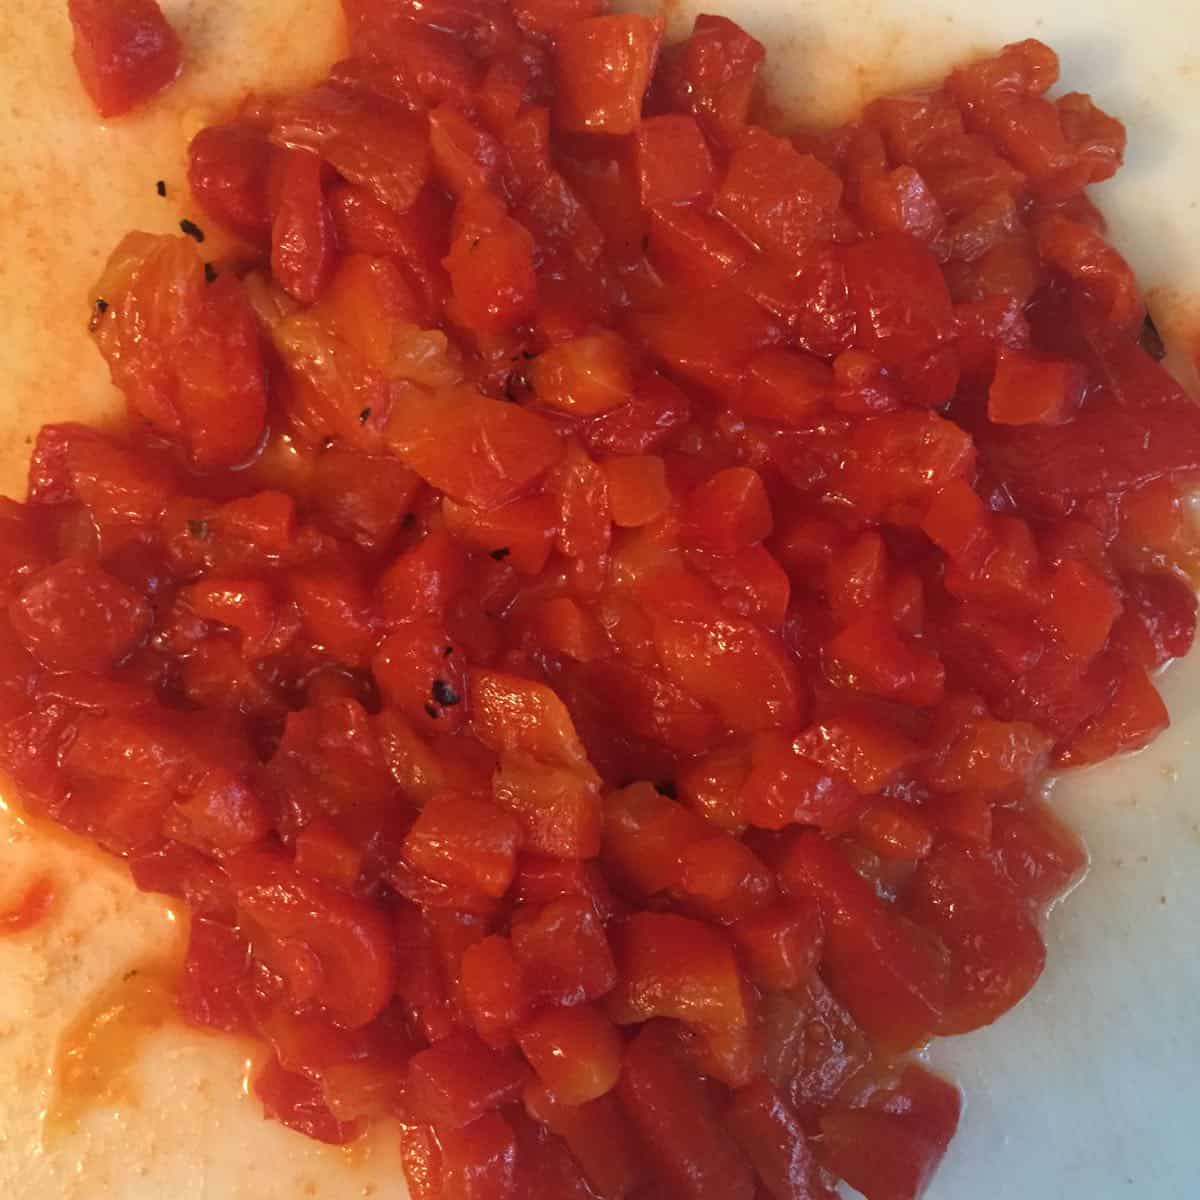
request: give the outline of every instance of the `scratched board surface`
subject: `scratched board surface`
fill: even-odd
[[[966,1121],[928,1200],[1107,1200],[1130,1196],[1191,1200],[1200,1180],[1200,1073],[1194,1069],[1200,1030],[1200,958],[1194,951],[1200,896],[1200,660],[1176,668],[1166,686],[1175,726],[1148,754],[1061,780],[1053,800],[1089,841],[1091,875],[1052,918],[1049,968],[1033,998],[991,1030],[936,1046],[933,1059],[963,1083],[969,1097]],[[30,930],[0,939],[0,1193],[13,1200],[281,1200],[404,1197],[394,1142],[385,1129],[349,1152],[325,1149],[264,1121],[245,1086],[252,1046],[183,1030],[172,1018],[166,987],[184,919],[132,889],[121,869],[95,852],[26,827],[5,809],[0,812],[0,910],[41,873],[53,879],[55,895],[48,917]],[[86,290],[113,244],[130,227],[166,232],[191,213],[183,177],[183,152],[189,135],[247,90],[293,86],[318,75],[340,50],[337,0],[172,0],[164,5],[188,47],[184,77],[168,96],[134,118],[101,125],[87,107],[71,69],[69,32],[61,0],[4,0],[0,7],[0,405],[0,492],[20,496],[30,435],[45,420],[113,412],[115,399],[86,336]],[[1115,0],[1089,18],[1024,0],[842,0],[834,6],[783,0],[712,0],[769,44],[777,113],[815,123],[842,118],[873,94],[930,80],[972,52],[1033,33],[1061,50],[1067,86],[1089,91],[1131,126],[1129,167],[1097,196],[1149,289],[1154,313],[1173,348],[1189,347],[1200,327],[1200,187],[1196,116],[1200,109],[1200,10],[1192,0]],[[687,11],[672,9],[676,29],[687,25]]]

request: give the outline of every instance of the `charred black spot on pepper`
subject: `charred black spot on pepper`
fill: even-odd
[[[208,540],[211,534],[210,526],[208,520],[198,519],[190,519],[186,522],[189,535],[193,538],[200,541],[204,541]]]
[[[440,678],[433,681],[432,694],[436,703],[444,708],[452,707],[460,703],[461,697],[449,682]]]
[[[371,407],[366,407],[360,411],[359,418],[359,423],[365,425],[371,417],[372,411]]]
[[[409,512],[403,515],[401,522],[401,527],[405,530],[410,530],[416,525],[416,513]]]
[[[522,373],[518,371],[510,371],[506,377],[504,385],[504,399],[510,403],[518,403],[517,388],[524,389],[528,386]]]
[[[206,262],[204,266],[206,282],[210,284],[216,281],[218,274],[214,265],[210,262]]]
[[[186,235],[194,239],[198,244],[202,244],[205,240],[205,235],[203,230],[194,222],[186,218],[180,221],[179,226],[182,232]]]
[[[1159,331],[1151,316],[1147,313],[1138,340],[1143,350],[1156,361],[1162,361],[1166,356],[1166,349]]]
[[[674,782],[669,780],[655,782],[654,787],[657,792],[673,800],[678,799],[678,793],[677,788]]]
[[[100,320],[110,307],[108,302],[101,297],[95,303],[93,313],[89,321],[88,327],[90,332],[95,332],[99,326]]]
[[[500,547],[490,552],[490,557],[497,562],[502,562],[511,554],[511,550],[507,547]]]
[[[431,719],[437,719],[441,716],[440,711],[436,705],[431,702],[424,705],[424,710]]]
[[[452,655],[454,651],[454,647],[451,645],[447,645],[442,652],[444,657],[448,657]]]
[[[156,183],[156,191],[159,196],[165,198],[167,195],[167,186],[165,180],[159,179]]]

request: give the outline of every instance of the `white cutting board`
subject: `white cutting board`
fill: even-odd
[[[1049,969],[1032,998],[994,1028],[936,1046],[932,1058],[962,1083],[969,1099],[964,1124],[928,1200],[1194,1200],[1200,1193],[1200,957],[1195,950],[1200,897],[1200,659],[1172,672],[1166,690],[1175,726],[1147,754],[1059,781],[1054,802],[1090,843],[1092,872],[1051,920]],[[63,1031],[97,993],[132,968],[151,964],[176,938],[177,926],[161,903],[133,892],[118,867],[27,830],[0,810],[0,908],[35,865],[53,871],[62,895],[50,918],[35,931],[0,942],[0,1193],[10,1200],[350,1200],[404,1196],[393,1139],[384,1131],[353,1151],[328,1150],[262,1120],[244,1088],[247,1046],[166,1026],[129,1040],[126,1069],[107,1079],[109,1095],[65,1135],[42,1137],[41,1113],[53,1100],[48,1071]],[[28,437],[43,420],[110,411],[114,401],[85,333],[85,292],[111,246],[131,226],[167,231],[190,210],[183,182],[183,146],[192,132],[248,87],[291,85],[317,75],[338,47],[337,0],[171,0],[165,6],[189,46],[186,76],[168,97],[133,119],[101,127],[86,107],[71,70],[64,0],[1,0],[0,22],[0,491],[20,495]],[[1200,215],[1200,6],[1180,0],[1120,0],[1048,11],[1033,0],[856,0],[806,5],[793,0],[714,0],[707,7],[735,17],[769,45],[772,81],[785,108],[814,122],[843,115],[881,91],[928,81],[973,52],[1033,34],[1062,53],[1066,87],[1090,91],[1130,127],[1129,166],[1096,195],[1151,294],[1151,306],[1169,342],[1179,347],[1199,334]],[[169,183],[166,202],[154,192],[159,178]]]

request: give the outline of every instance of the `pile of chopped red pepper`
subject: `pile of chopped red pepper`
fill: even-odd
[[[0,506],[0,760],[31,809],[125,857],[139,886],[181,898],[193,916],[179,1005],[192,1023],[257,1035],[272,1053],[255,1086],[269,1115],[319,1140],[349,1142],[371,1121],[397,1117],[416,1200],[826,1200],[840,1177],[874,1200],[912,1200],[955,1132],[960,1098],[905,1052],[993,1021],[1029,992],[1043,967],[1042,913],[1084,868],[1083,850],[1038,801],[1044,771],[1144,747],[1168,722],[1150,674],[1190,647],[1196,619],[1182,487],[1200,465],[1200,412],[1158,362],[1137,284],[1084,191],[1119,167],[1125,130],[1079,93],[1051,99],[1056,55],[1032,40],[956,71],[936,91],[877,101],[842,129],[781,135],[753,123],[763,46],[727,18],[703,15],[686,41],[664,46],[661,20],[606,13],[596,0],[345,0],[353,54],[302,94],[254,98],[191,143],[192,236],[128,235],[93,292],[92,334],[130,408],[124,432],[51,424],[37,438],[26,502]],[[205,265],[205,226],[237,236],[244,249]]]

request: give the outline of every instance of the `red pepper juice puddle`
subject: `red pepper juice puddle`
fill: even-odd
[[[141,1057],[147,1037],[163,1028],[175,1013],[174,996],[178,978],[179,962],[140,962],[126,970],[92,997],[61,1034],[51,1073],[51,1095],[44,1120],[44,1136],[48,1146],[77,1128],[81,1116],[99,1107],[139,1106],[139,1095],[129,1076]]]
[[[688,394],[655,381],[652,413],[665,413],[666,437],[630,449],[630,429],[604,415],[638,364],[613,336],[548,338],[529,373],[537,399],[554,397],[569,419],[602,420],[597,464],[582,449],[569,456],[561,496],[525,493],[554,457],[525,408],[498,411],[468,393],[455,398],[486,423],[488,448],[501,448],[466,477],[459,472],[480,446],[437,405],[402,404],[396,440],[408,468],[375,457],[371,489],[416,498],[410,466],[453,494],[442,507],[448,536],[426,540],[389,582],[389,617],[405,628],[376,650],[352,584],[337,571],[296,576],[296,598],[317,647],[341,664],[316,678],[293,737],[279,744],[279,786],[292,796],[322,750],[350,744],[361,751],[352,780],[314,766],[360,800],[382,786],[373,737],[420,810],[399,852],[310,812],[280,828],[295,864],[272,850],[246,849],[227,860],[243,935],[254,940],[261,1008],[252,1015],[280,1057],[259,1091],[276,1114],[316,1136],[343,1138],[364,1111],[387,1111],[395,1100],[386,1069],[430,1041],[413,1059],[411,1101],[441,1126],[439,1170],[448,1188],[494,1166],[498,1188],[521,1159],[573,1177],[559,1145],[510,1105],[528,1072],[505,1043],[515,1033],[522,1053],[550,1081],[561,1058],[568,1076],[552,1080],[573,1101],[607,1099],[616,1019],[624,1026],[655,1019],[684,1021],[687,1038],[652,1020],[630,1045],[620,1098],[601,1106],[616,1128],[631,1121],[655,1144],[658,1171],[685,1176],[698,1162],[712,1188],[737,1195],[748,1179],[745,1159],[769,1182],[779,1136],[798,1154],[818,1122],[826,1163],[873,1193],[918,1183],[893,1177],[906,1162],[919,1175],[945,1141],[957,1111],[951,1090],[920,1072],[864,1071],[871,1044],[900,1048],[926,1032],[932,1020],[947,1032],[992,1018],[1030,984],[1041,963],[1031,911],[1070,880],[1078,860],[1038,811],[991,802],[1020,785],[1050,748],[1034,720],[999,720],[961,694],[926,722],[946,682],[922,639],[930,584],[892,528],[888,540],[869,527],[881,518],[890,528],[919,526],[952,562],[953,590],[1018,606],[1032,582],[1045,591],[1033,640],[1004,624],[963,632],[1001,650],[1009,674],[1064,642],[1073,660],[1100,651],[1117,616],[1085,529],[1056,527],[1052,548],[1034,544],[1019,518],[994,522],[960,476],[969,479],[970,442],[905,405],[943,397],[956,352],[913,356],[921,330],[876,330],[877,345],[843,352],[834,367],[800,358],[789,345],[749,346],[758,352],[746,379],[737,360],[692,343],[670,309],[639,313],[652,354],[686,389],[729,390],[755,421],[786,426],[830,404],[864,431],[854,444],[849,503],[866,514],[866,531],[800,522],[786,542],[792,577],[762,542],[780,502],[770,447],[751,467],[721,441],[743,431],[721,427],[710,445],[694,435],[682,462],[667,450]],[[507,604],[515,585],[508,572],[537,576],[553,552],[593,569],[597,536],[586,518],[556,530],[551,505],[569,494],[577,519],[608,489],[630,580],[661,572],[637,604],[592,612],[598,571],[579,570],[578,593],[552,594],[527,633],[583,667],[568,710],[544,683],[494,668],[500,649],[486,620],[456,621],[453,637],[433,619],[440,611],[412,610],[411,577],[453,575],[457,542],[481,559],[486,604]],[[171,841],[208,846],[214,835],[240,846],[261,837],[262,811],[236,780],[216,779],[208,760],[201,786],[180,789],[178,730],[90,720],[79,724],[93,753],[68,753],[71,792],[109,844],[129,848],[146,833],[144,796],[123,785],[161,780],[182,800]],[[341,441],[313,465],[321,520],[368,555],[395,534],[360,473],[391,420],[369,374],[359,378],[372,400],[349,408],[308,377],[290,409],[301,439]],[[478,196],[459,214],[468,232],[452,272],[458,320],[475,333],[529,312],[528,230]],[[320,222],[305,223],[321,182],[294,157],[287,192],[302,241],[289,240],[275,270],[290,292],[308,299],[329,285],[335,322],[375,290],[385,309],[403,292],[375,265],[349,282],[326,279]],[[755,201],[766,155],[818,197],[813,214],[785,213],[792,231],[822,224],[833,184],[810,163],[758,138],[725,185],[720,215],[769,244],[788,244]],[[252,655],[277,653],[271,591],[258,578],[189,579],[182,614],[227,626]],[[997,372],[987,415],[996,426],[1062,417],[1078,399],[1063,361],[1010,354]],[[278,535],[290,552],[278,503],[178,513],[173,553],[232,561]],[[789,584],[820,574],[815,604],[828,604],[835,623],[815,645],[788,648],[821,660],[834,702],[819,694],[810,724],[807,698],[770,632],[787,613]],[[581,748],[572,716],[592,751],[603,728],[588,727],[588,696],[597,697],[602,721],[626,716],[645,745],[603,745],[593,754],[607,784],[633,760],[635,777],[668,779],[689,808],[647,785],[616,789],[605,800],[605,864],[619,895],[573,859],[592,856],[599,779]],[[118,659],[146,625],[146,605],[99,573],[73,562],[52,576],[52,589],[118,614],[98,648]],[[1059,753],[1095,758],[1151,734],[1162,715],[1128,663],[1099,687],[1123,690],[1120,728],[1098,723]],[[872,174],[870,145],[861,148],[858,215],[885,224],[897,215],[935,237],[935,211],[911,174]],[[383,905],[400,919],[400,942],[418,963],[434,962],[403,979],[404,1021],[370,1019],[396,969],[374,902],[381,865],[388,887],[416,903]],[[860,1057],[821,1061],[842,1071],[836,1096],[827,1075],[796,1085],[789,1038],[806,1021],[843,1033]],[[219,703],[239,662],[219,635],[201,655],[188,648],[183,686],[194,703]],[[1147,538],[1175,537],[1177,498],[1168,491],[1117,515],[1122,547],[1166,553]],[[1141,601],[1155,628],[1125,630],[1121,644],[1149,666],[1180,639],[1153,584]],[[754,1070],[753,992],[743,968],[772,1001],[780,1079],[745,1083]],[[195,963],[213,968],[209,1018],[230,995],[219,972],[237,966],[236,934],[209,916]],[[293,366],[320,361],[319,328],[267,290]],[[525,1108],[596,1169],[595,1146],[555,1101],[524,1088]],[[1004,467],[1022,471],[1025,496],[1053,500],[1062,482],[1042,462],[1030,476],[1020,434],[993,434]],[[79,649],[56,642],[40,601],[23,593],[21,636],[56,670]],[[118,469],[109,453],[104,480],[124,488],[136,523],[155,499],[156,472]],[[663,269],[700,269],[688,249],[688,217],[659,213]],[[986,271],[959,270],[956,287],[1012,281],[1031,262],[1019,245]],[[887,255],[846,251],[857,289],[887,294]],[[891,480],[888,450],[910,434],[912,453],[933,449],[934,463],[913,479]],[[699,1068],[715,1082],[706,1089],[724,1106],[724,1085],[737,1090],[726,1129],[689,1100]],[[464,121],[442,111],[442,169],[461,185],[475,167],[453,154]],[[840,844],[811,833],[744,843],[729,835],[748,821],[769,833],[798,822],[850,838]],[[131,782],[102,750],[115,742],[166,769]],[[343,320],[337,330],[368,363],[390,340]],[[1052,725],[1071,721],[1040,677],[1027,700]],[[706,95],[719,144],[738,114],[733,97]],[[183,431],[196,457],[230,453],[207,425]],[[1043,255],[1065,269],[1077,264],[1060,225],[1049,229]],[[512,886],[528,920],[493,925],[493,902]],[[237,675],[238,701],[266,710],[274,701],[249,672]],[[650,894],[688,914],[645,913],[621,923],[622,907]],[[693,204],[711,190],[713,168],[694,160],[684,197]],[[173,862],[203,906],[221,902],[193,886],[205,873],[185,852]],[[837,995],[822,991],[810,974],[823,910],[825,972]],[[894,257],[924,289],[928,260],[893,242]],[[363,683],[366,660],[387,707],[373,727],[359,717],[375,706]],[[891,1147],[883,1174],[862,1176],[864,1143]],[[410,179],[398,172],[369,182],[402,207]],[[726,729],[740,735],[727,752],[680,763]],[[53,434],[71,461],[107,443]],[[153,380],[127,380],[144,415],[153,417]],[[568,124],[601,120],[577,95],[563,110]],[[761,272],[750,280],[755,305],[780,303]],[[1126,471],[1113,439],[1099,439],[1105,471]],[[718,340],[728,305],[695,313]],[[865,692],[915,708],[915,716],[843,694]],[[817,934],[778,888],[818,909]],[[438,740],[469,720],[478,747]],[[921,489],[930,474],[947,483],[927,511]],[[196,369],[177,339],[169,347],[174,370]],[[472,288],[480,261],[506,286]],[[636,532],[681,507],[679,527]],[[636,670],[605,653],[613,630]],[[602,115],[612,132],[629,121],[627,104]],[[523,861],[514,881],[516,848],[567,864]],[[873,993],[896,985],[902,1002],[894,1012]],[[342,171],[360,174],[343,146],[329,154]],[[618,1136],[635,1179],[637,1138]],[[709,989],[698,1013],[688,1000],[695,979]],[[499,666],[529,671],[518,645]],[[1129,299],[1119,286],[1106,298],[1112,316]],[[802,480],[822,464],[786,460]],[[189,313],[212,330],[214,315],[200,303]],[[729,234],[722,243],[732,256],[751,253]],[[195,632],[185,621],[171,630],[182,646]],[[708,670],[732,653],[744,668]],[[761,314],[734,304],[752,331]],[[654,684],[621,712],[635,684]],[[864,961],[878,960],[886,975],[872,980]],[[809,351],[827,329],[804,330]]]

